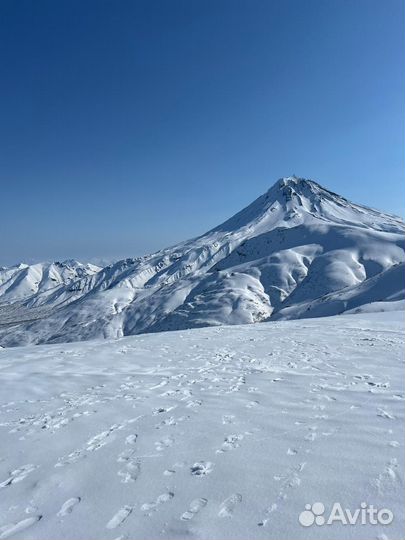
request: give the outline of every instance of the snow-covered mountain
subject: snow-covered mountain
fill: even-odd
[[[112,338],[132,334],[227,324],[242,324],[274,319],[312,317],[337,314],[352,310],[382,310],[396,308],[404,300],[405,224],[400,218],[352,203],[312,181],[294,177],[280,179],[273,187],[247,207],[224,223],[201,236],[148,256],[119,261],[97,272],[46,290],[41,290],[0,312],[0,344],[7,346],[31,343],[45,343],[82,340],[101,337]]]
[[[49,290],[61,285],[66,285],[84,277],[93,275],[98,272],[101,268],[91,264],[83,264],[74,260],[68,260],[61,262],[46,262],[29,265],[24,263],[10,267],[0,267],[0,305],[12,303],[28,299],[33,296]]]

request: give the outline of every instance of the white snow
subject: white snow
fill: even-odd
[[[267,192],[226,222],[201,236],[151,255],[135,259],[125,259],[95,272],[87,272],[80,279],[40,288],[27,297],[26,290],[20,299],[0,308],[0,345],[10,346],[38,343],[53,343],[100,338],[115,338],[135,334],[196,327],[250,323],[267,320],[314,317],[339,314],[369,304],[378,309],[384,304],[404,300],[405,226],[401,219],[348,201],[312,181],[292,177],[280,180]]]
[[[403,315],[399,311],[199,329],[66,344],[0,349],[0,538],[55,540],[104,539],[275,539],[328,539],[404,538],[404,377]],[[335,501],[354,511],[363,502],[394,512],[391,525],[339,525],[302,527],[297,519],[307,503],[322,502],[328,509]]]

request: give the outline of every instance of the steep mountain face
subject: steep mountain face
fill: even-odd
[[[309,180],[292,177],[279,180],[270,190],[223,224],[197,238],[148,256],[120,261],[91,275],[38,292],[0,312],[0,344],[8,346],[29,343],[45,343],[82,340],[101,337],[113,338],[131,334],[225,324],[251,323],[265,320],[332,315],[363,307],[368,310],[394,308],[404,299],[405,224],[401,219],[366,207],[354,204]]]

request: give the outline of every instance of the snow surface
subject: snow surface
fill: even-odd
[[[275,539],[396,539],[404,537],[404,378],[403,313],[390,312],[210,328],[128,337],[121,339],[0,350],[0,538],[55,540],[104,539]],[[297,519],[305,504],[319,501],[330,507],[334,501],[354,510],[363,502],[390,509],[395,515],[392,525],[318,526],[303,528]]]
[[[74,281],[38,291],[0,309],[0,345],[10,346],[38,343],[53,343],[100,338],[118,338],[125,335],[218,325],[251,323],[275,319],[304,318],[338,314],[368,305],[368,310],[379,310],[391,301],[388,311],[405,298],[405,224],[400,218],[352,203],[309,180],[292,177],[279,180],[271,189],[229,220],[204,235],[145,257],[123,260]]]

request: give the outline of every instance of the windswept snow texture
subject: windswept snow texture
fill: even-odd
[[[391,539],[404,538],[404,376],[403,314],[391,312],[211,328],[128,337],[123,339],[0,350],[0,539],[15,538],[21,540],[142,539],[283,540]],[[307,503],[323,502],[328,513],[335,501],[355,512],[362,502],[392,511],[395,517],[391,525],[333,525],[302,527],[297,520]]]
[[[352,203],[309,180],[292,177],[279,180],[270,190],[229,220],[202,236],[142,258],[122,260],[91,275],[86,274],[80,279],[38,292],[0,310],[0,345],[10,346],[34,343],[52,343],[100,338],[113,338],[134,334],[229,324],[244,324],[276,319],[304,318],[338,314],[355,309],[369,311],[400,309],[405,297],[405,224],[401,219]]]

